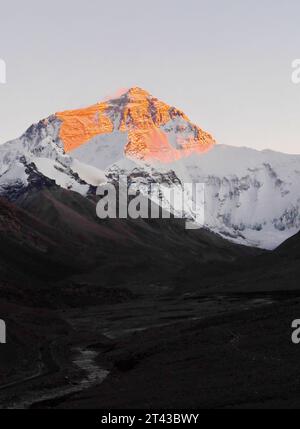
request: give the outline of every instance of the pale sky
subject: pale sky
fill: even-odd
[[[183,110],[193,122],[213,134],[219,143],[263,149],[267,148],[292,153],[300,153],[300,119],[300,85],[291,84],[292,60],[300,57],[300,0],[294,0],[115,0],[52,0],[48,2],[37,0],[2,0],[0,16],[0,57],[7,63],[7,85],[0,84],[0,143],[18,137],[33,123],[57,111],[90,105],[113,93],[119,88],[140,86],[162,100]]]

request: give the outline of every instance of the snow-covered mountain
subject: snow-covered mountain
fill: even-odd
[[[142,89],[132,88],[117,98],[83,109],[58,113],[32,126],[20,138],[0,146],[0,194],[14,200],[25,190],[33,186],[55,183],[63,188],[72,190],[86,196],[101,183],[117,179],[119,175],[126,175],[131,183],[147,185],[151,183],[163,183],[183,194],[185,215],[188,219],[194,219],[201,208],[193,203],[194,196],[183,191],[185,183],[205,183],[205,226],[231,240],[248,245],[269,248],[275,247],[300,230],[300,194],[299,190],[300,166],[300,156],[266,151],[261,152],[250,149],[216,145],[212,136],[190,122],[183,112],[160,101]],[[176,213],[177,208],[173,205],[172,211]],[[166,198],[160,203],[164,206]]]

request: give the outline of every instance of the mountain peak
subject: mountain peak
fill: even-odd
[[[136,86],[136,87],[125,88],[121,88],[116,91],[112,96],[107,96],[106,98],[108,102],[111,100],[122,99],[126,98],[128,100],[144,99],[151,98],[155,98],[148,91],[140,87]]]
[[[133,99],[142,98],[148,98],[153,96],[147,91],[142,88],[138,87],[132,87],[128,89],[128,91],[124,94],[129,98]]]
[[[125,155],[130,158],[146,160],[155,160],[163,162],[171,162],[195,152],[203,152],[211,148],[215,143],[211,135],[203,131],[198,127],[190,122],[189,118],[180,110],[161,101],[142,88],[133,87],[125,91],[119,91],[117,96],[108,99],[86,108],[56,113],[56,117],[61,121],[60,138],[63,143],[65,152],[69,152],[88,142],[98,135],[117,133],[127,133],[128,137]]]

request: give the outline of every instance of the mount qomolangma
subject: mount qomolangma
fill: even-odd
[[[181,192],[183,183],[205,183],[205,227],[236,243],[272,249],[297,232],[300,227],[300,201],[298,184],[300,176],[300,156],[266,151],[261,152],[250,149],[218,145],[211,135],[192,123],[182,111],[159,100],[140,88],[131,88],[119,97],[82,109],[57,113],[32,126],[19,138],[0,146],[0,194],[13,201],[28,188],[51,181],[62,188],[75,191],[84,196],[89,195],[92,188],[106,181],[116,179],[120,174],[128,176],[131,182],[144,183],[166,182]],[[185,214],[187,218],[195,219],[197,209],[185,194]],[[176,212],[176,207],[171,207],[171,212]]]

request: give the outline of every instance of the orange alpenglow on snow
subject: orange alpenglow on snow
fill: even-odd
[[[89,141],[96,136],[115,132],[127,133],[128,139],[125,149],[125,155],[130,158],[148,161],[159,161],[165,163],[171,162],[194,153],[202,153],[212,148],[215,142],[212,136],[190,122],[188,118],[182,111],[170,106],[154,97],[144,90],[139,88],[131,88],[118,97],[92,106],[87,108],[57,113],[57,118],[61,120],[60,137],[63,143],[65,152],[70,152]]]
[[[87,108],[57,113],[56,115],[62,122],[60,130],[60,138],[64,144],[64,148],[65,152],[69,152],[85,143],[94,137],[100,134],[104,134],[113,132],[114,128],[113,124],[110,119],[106,114],[107,107],[107,103],[100,103]]]
[[[158,128],[151,128],[148,130],[144,130],[130,131],[129,134],[128,143],[126,149],[126,154],[129,158],[138,159],[148,160],[159,161],[165,163],[171,162],[180,159],[181,155],[179,153],[180,151],[175,149],[170,145],[167,134]]]

